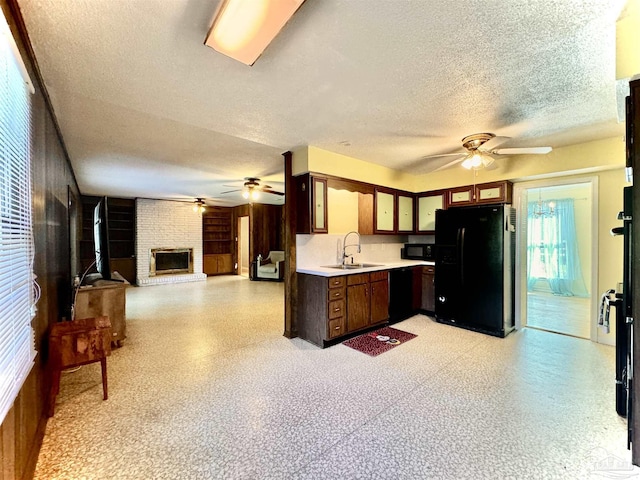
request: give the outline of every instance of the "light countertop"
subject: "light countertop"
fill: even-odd
[[[344,269],[330,268],[323,266],[299,267],[296,270],[297,273],[302,273],[320,276],[329,277],[356,274],[393,269],[416,266],[434,266],[436,262],[430,261],[402,260],[391,262],[371,262],[371,264],[375,264],[377,266],[359,268],[357,269]]]

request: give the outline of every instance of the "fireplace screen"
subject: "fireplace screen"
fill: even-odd
[[[161,249],[151,249],[150,262],[150,276],[168,274],[193,273],[193,248],[163,248]]]

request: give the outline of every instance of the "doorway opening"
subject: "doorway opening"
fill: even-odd
[[[597,341],[596,317],[597,301],[594,290],[597,286],[597,215],[597,178],[590,177],[583,179],[559,179],[524,183],[516,186],[516,199],[518,206],[519,225],[518,246],[518,269],[516,311],[520,313],[519,327],[525,326]]]
[[[238,249],[238,261],[237,274],[249,278],[249,216],[242,216],[237,218],[237,229],[238,235],[237,239]]]

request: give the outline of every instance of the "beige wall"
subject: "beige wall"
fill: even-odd
[[[359,227],[358,222],[359,215],[358,214],[358,193],[345,190],[338,190],[331,188],[327,188],[327,204],[328,210],[327,214],[328,220],[328,234],[345,234],[352,231],[358,231]]]
[[[293,167],[293,174],[296,175],[307,172],[322,173],[348,179],[356,180],[377,185],[403,190],[412,191],[415,179],[414,175],[392,169],[351,157],[327,151],[313,146],[292,151]]]

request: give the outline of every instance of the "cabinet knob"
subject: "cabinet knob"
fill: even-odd
[[[336,326],[335,328],[334,326],[334,330],[340,330],[340,326]]]
[[[334,312],[339,312],[340,310],[340,308],[336,308],[335,307]]]

